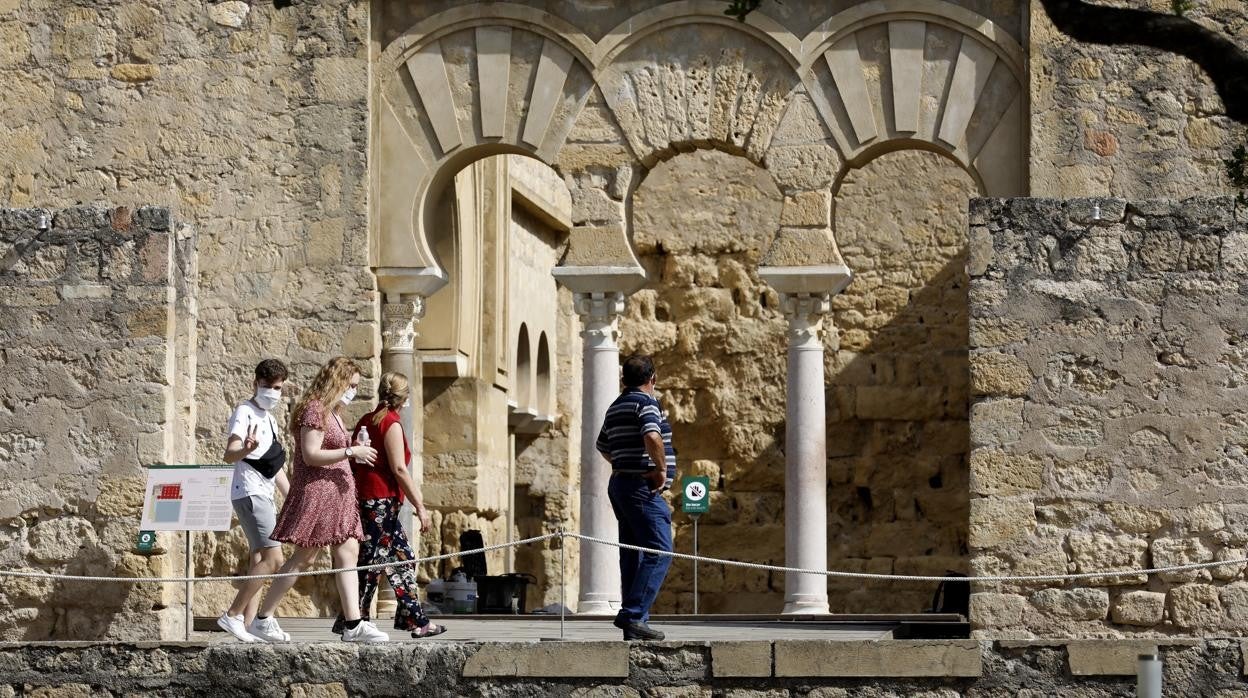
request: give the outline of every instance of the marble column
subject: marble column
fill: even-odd
[[[611,541],[618,541],[618,528],[607,493],[611,467],[596,449],[596,441],[606,410],[620,392],[620,371],[617,322],[626,302],[622,292],[579,292],[574,294],[574,306],[583,323],[581,451],[580,534]],[[621,592],[618,550],[612,547],[580,542],[580,589],[577,612],[581,614],[614,614],[620,606]]]
[[[415,341],[418,335],[416,328],[425,311],[425,297],[415,294],[386,294],[382,309],[382,343],[381,362],[383,372],[393,371],[401,373],[409,380],[410,406],[401,410],[401,419],[411,453],[410,470],[417,485],[422,481],[423,421],[420,411],[423,406],[423,370],[415,349]],[[377,610],[375,618],[389,617],[394,614],[396,603],[393,590],[384,582],[379,585],[376,598]],[[419,526],[415,524],[413,512],[410,502],[405,501],[400,513],[400,519],[407,531],[414,549],[419,550]]]
[[[425,314],[425,298],[416,294],[386,294],[382,310],[382,370],[402,373],[408,379],[410,388],[410,405],[401,411],[402,422],[412,455],[411,472],[416,482],[420,483],[423,478],[422,456],[423,446],[423,368],[416,353],[415,344],[418,333],[416,327]]]
[[[830,311],[830,295],[825,293],[786,294],[782,295],[782,309],[788,321],[788,359],[786,383],[786,419],[785,534],[786,566],[823,570],[827,564],[826,459],[826,423],[825,419],[823,319]],[[829,609],[826,576],[786,574],[783,614],[827,613]]]

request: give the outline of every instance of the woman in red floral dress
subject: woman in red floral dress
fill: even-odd
[[[357,365],[347,357],[337,357],[322,367],[310,386],[292,410],[290,431],[295,437],[291,486],[270,538],[295,545],[296,550],[281,569],[282,573],[306,570],[325,547],[329,547],[334,568],[350,568],[356,563],[363,532],[356,504],[355,485],[349,458],[372,464],[378,453],[369,446],[352,444],[339,413],[355,396],[360,377]],[[335,579],[345,620],[342,640],[353,642],[381,642],[390,639],[369,621],[362,620],[359,612],[357,574],[353,570],[336,573]],[[274,580],[248,631],[259,639],[271,642],[289,639],[272,616],[283,595],[295,584],[296,577],[281,577]]]

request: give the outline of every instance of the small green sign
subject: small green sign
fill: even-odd
[[[149,553],[154,551],[156,541],[157,537],[155,531],[140,531],[137,537],[135,549],[137,553]]]
[[[687,514],[700,514],[709,512],[709,478],[705,476],[689,476],[682,479],[682,511]]]

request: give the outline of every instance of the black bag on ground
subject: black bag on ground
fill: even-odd
[[[460,559],[466,576],[474,580],[487,574],[485,552],[479,552],[462,555]],[[484,548],[483,536],[479,530],[472,529],[465,531],[460,535],[459,542],[461,552]]]
[[[927,612],[932,613],[943,613],[958,614],[964,617],[969,617],[969,580],[965,574],[948,570],[944,580],[939,583],[932,600],[931,607]]]

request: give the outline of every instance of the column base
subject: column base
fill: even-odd
[[[782,615],[824,615],[829,614],[829,603],[825,600],[820,601],[811,599],[813,600],[791,600],[786,602],[782,611]]]
[[[577,607],[577,615],[592,615],[615,616],[619,610],[620,602],[614,602],[606,600],[579,600]]]

